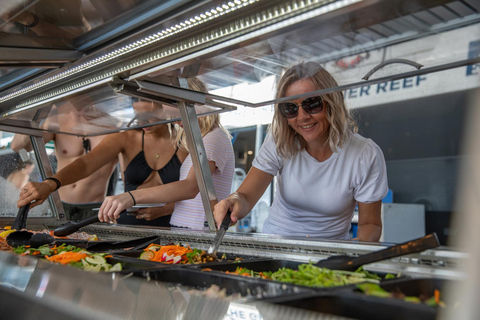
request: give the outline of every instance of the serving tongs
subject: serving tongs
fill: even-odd
[[[100,222],[99,218],[98,220],[98,215],[94,215],[94,216],[75,222],[76,221],[71,221],[64,224],[58,227],[54,230],[54,235],[57,236],[64,237],[62,236],[67,236],[77,231],[81,228],[94,223]],[[121,215],[124,214],[122,211]]]
[[[7,237],[7,242],[10,246],[14,247],[28,244],[28,242],[34,233],[26,231],[20,231],[25,228],[28,214],[30,206],[30,203],[26,204],[26,205],[19,208],[17,215],[12,225],[12,229],[17,231],[10,233]]]
[[[369,253],[356,257],[344,255],[332,256],[324,260],[321,260],[315,264],[316,266],[335,270],[341,270],[354,271],[363,265],[412,253],[417,253],[429,249],[435,248],[440,245],[436,233],[432,233],[423,237],[392,246],[382,250]]]
[[[81,220],[77,222],[73,221],[68,222],[58,227],[54,230],[54,235],[57,236],[64,237],[62,236],[67,236],[77,231],[81,228],[88,225],[98,222],[99,222],[98,216],[94,214],[94,216]]]
[[[207,252],[210,255],[215,255],[219,247],[222,240],[231,224],[231,212],[228,210],[215,237],[213,243],[209,248]]]
[[[127,251],[140,250],[145,248],[149,245],[153,243],[160,243],[160,236],[151,236],[147,237],[139,238],[125,241],[107,242],[108,241],[95,243],[87,247],[88,251],[99,252],[109,252],[113,253],[121,251],[122,252]]]

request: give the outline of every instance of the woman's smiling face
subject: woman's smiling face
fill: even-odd
[[[307,113],[301,106],[302,101],[306,98],[301,98],[296,100],[291,101],[299,106],[298,110],[298,114],[296,117],[287,119],[287,123],[300,135],[304,138],[308,145],[312,143],[325,143],[328,138],[328,134],[329,124],[326,118],[326,106],[324,101],[324,107],[322,111],[318,113],[312,114]],[[307,79],[301,79],[291,84],[287,89],[284,96],[292,96],[311,92],[317,90],[311,80]]]

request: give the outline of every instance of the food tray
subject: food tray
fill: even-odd
[[[118,263],[122,263],[122,270],[114,272],[113,273],[119,273],[123,274],[132,273],[137,276],[141,276],[142,277],[147,274],[149,270],[155,270],[163,267],[156,263],[125,257],[118,256],[115,256],[106,258],[106,262],[112,265]],[[104,272],[107,273],[111,273],[113,272]]]
[[[430,278],[420,278],[412,279],[400,278],[398,279],[393,279],[380,283],[380,286],[387,291],[391,292],[398,289],[407,296],[414,296],[425,295],[430,297],[434,295],[434,290],[436,289],[441,290],[444,284],[446,284],[449,280]]]
[[[154,261],[142,260],[140,261],[146,261],[157,264],[162,265],[174,267],[182,267],[180,268],[189,267],[198,268],[214,266],[215,265],[233,264],[235,265],[243,261],[233,261],[236,258],[241,258],[245,260],[252,261],[259,261],[272,260],[269,258],[264,258],[253,256],[249,256],[225,253],[226,259],[231,261],[213,262],[197,264],[168,264]],[[113,252],[115,256],[122,256],[137,259],[141,256],[139,255],[145,251],[141,250],[130,250],[132,251]],[[223,253],[217,253],[217,257],[218,256],[222,257]]]
[[[208,268],[212,270],[212,272],[217,273],[225,272],[226,271],[233,272],[239,267],[243,267],[251,270],[255,272],[268,271],[276,271],[283,267],[292,269],[297,270],[299,265],[306,263],[304,262],[293,261],[287,260],[282,260],[272,259],[268,260],[257,260],[247,261],[235,263],[218,263],[210,265],[191,265],[191,267],[204,268]],[[300,286],[302,287],[317,290],[327,291],[332,290],[341,290],[345,289],[352,290],[356,286],[353,284],[349,285],[340,286],[332,287],[314,287]],[[376,273],[381,277],[382,277],[386,274]],[[270,280],[264,280],[262,281],[277,282]],[[242,277],[244,276],[234,275],[233,276]],[[388,279],[383,281],[389,281]],[[278,283],[284,283],[283,281]]]
[[[370,319],[374,320],[379,319],[423,319],[436,319],[439,307],[433,307],[423,304],[408,302],[399,299],[368,296],[357,290],[353,286],[351,291],[349,290],[301,294],[294,297],[288,296],[283,296],[266,299],[267,302],[345,317],[351,317],[357,319]],[[433,296],[435,288],[441,290],[443,286],[449,280],[426,278],[428,279],[412,279],[401,278],[383,281],[379,284],[382,288],[390,292],[398,289],[407,296],[421,296],[419,295]]]
[[[394,299],[373,297],[354,293],[349,291],[339,291],[335,292],[310,294],[302,294],[295,296],[287,296],[265,299],[264,301],[280,305],[308,310],[344,317],[365,320],[382,320],[386,319],[393,320],[413,320],[417,319],[422,320],[432,320],[436,319],[437,312],[436,308],[430,307],[425,305],[410,303]]]
[[[201,290],[205,290],[214,285],[226,290],[226,295],[239,294],[244,297],[255,299],[261,299],[285,295],[290,295],[294,294],[312,292],[311,289],[303,287],[258,279],[234,276],[225,274],[206,272],[191,268],[163,268],[155,270],[146,270],[142,275],[151,280],[155,280],[176,285],[180,285],[189,287],[193,289]],[[137,276],[141,275],[139,274],[134,274]]]

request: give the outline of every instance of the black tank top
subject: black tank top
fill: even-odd
[[[135,190],[149,177],[154,170],[149,166],[145,158],[144,149],[144,130],[142,133],[142,150],[133,158],[124,171],[125,192]],[[166,165],[157,171],[163,183],[165,184],[179,180],[181,163],[177,155],[178,146],[175,153]],[[144,225],[169,227],[169,225],[171,215],[161,217],[151,221],[137,219],[133,216],[129,216],[124,213],[117,219],[117,223],[122,224]]]

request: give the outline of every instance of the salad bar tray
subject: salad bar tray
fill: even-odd
[[[381,291],[367,293],[355,288],[348,290],[300,294],[295,296],[282,296],[265,299],[266,302],[339,316],[373,320],[390,319],[427,319],[436,319],[440,308],[447,307],[441,302],[439,292],[447,280],[427,278],[429,279],[398,279],[385,281],[379,284]]]
[[[155,270],[146,270],[134,272],[134,276],[143,276],[148,278],[148,280],[154,280],[175,285],[179,285],[202,291],[206,290],[213,286],[217,286],[224,291],[227,296],[236,295],[253,299],[262,299],[272,297],[287,295],[295,295],[301,293],[313,292],[311,289],[293,285],[245,277],[239,277],[226,274],[222,274],[186,268],[162,268]]]

